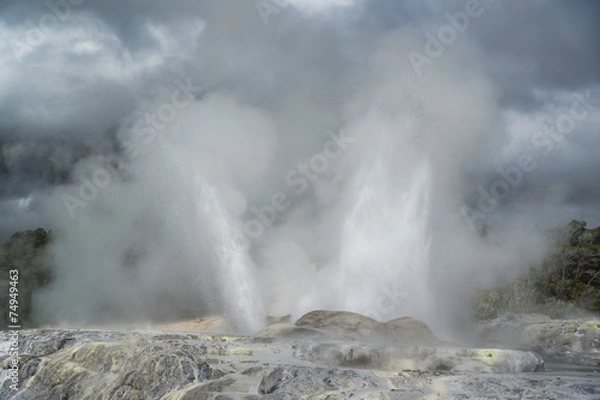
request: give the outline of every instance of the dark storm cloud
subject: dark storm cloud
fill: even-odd
[[[475,41],[479,48],[479,61],[485,63],[489,73],[496,79],[502,94],[502,103],[508,107],[525,108],[537,108],[549,99],[535,96],[534,90],[578,90],[598,83],[600,79],[600,3],[593,0],[565,1],[536,0],[530,1],[509,0],[505,1],[484,0],[473,2],[462,0],[440,1],[415,1],[399,2],[391,0],[381,0],[367,3],[367,11],[359,24],[371,31],[406,26],[411,29],[426,30],[435,34],[438,28],[448,23],[445,15],[464,11],[467,3],[479,3],[487,9],[478,19],[471,19],[464,36]]]
[[[600,23],[600,3],[593,1],[547,1],[539,0],[526,2],[512,1],[495,2],[484,23],[475,25],[472,34],[480,43],[485,60],[491,73],[495,76],[503,90],[503,101],[507,106],[520,108],[539,107],[546,99],[536,98],[534,90],[577,90],[586,88],[600,82]]]
[[[275,93],[288,93],[292,80],[279,76],[280,72],[312,79],[311,71],[296,70],[310,65],[310,58],[331,60],[330,65],[320,64],[318,74],[325,80],[335,80],[344,63],[355,62],[361,64],[374,37],[387,30],[405,28],[417,32],[432,31],[447,23],[445,16],[464,10],[466,1],[449,1],[399,2],[391,0],[369,1],[361,5],[362,11],[333,28],[323,25],[323,31],[303,31],[303,21],[296,10],[289,7],[271,17],[276,21],[263,28],[253,1],[197,2],[89,0],[69,7],[68,14],[88,19],[66,19],[58,29],[79,24],[96,24],[102,29],[105,54],[112,46],[116,60],[127,54],[138,55],[145,51],[157,51],[161,43],[147,31],[149,22],[172,27],[172,37],[187,40],[183,31],[189,26],[178,23],[194,17],[210,22],[199,44],[189,46],[193,57],[203,56],[204,65],[194,67],[207,87],[225,87],[243,94],[248,100],[277,104]],[[115,129],[135,105],[134,100],[145,93],[138,80],[89,71],[99,53],[45,53],[41,46],[7,78],[0,105],[0,166],[1,196],[12,198],[26,195],[46,186],[64,183],[73,164],[94,153],[107,154],[119,150],[114,137]],[[600,26],[597,22],[600,6],[596,1],[481,1],[488,8],[481,18],[471,21],[463,39],[474,41],[481,62],[496,82],[501,102],[505,107],[528,111],[541,107],[550,100],[553,91],[576,91],[600,83]],[[30,21],[37,27],[41,17],[55,9],[62,13],[67,2],[57,0],[54,7],[32,0],[17,2],[3,2],[0,6],[0,20],[10,29]],[[146,84],[165,79],[164,66],[143,71]],[[256,64],[255,69],[244,69],[244,76],[236,77],[238,69],[223,68],[223,62]],[[331,48],[344,48],[356,58],[331,57]],[[54,58],[63,58],[60,69],[51,67]],[[327,101],[327,94],[307,94]],[[254,80],[246,79],[248,72],[256,74]],[[484,175],[486,166],[475,167]],[[24,40],[25,28],[17,38]],[[585,154],[583,159],[593,159],[592,154]],[[35,151],[23,152],[35,144]],[[276,86],[264,85],[271,80]],[[328,40],[339,44],[328,45]]]

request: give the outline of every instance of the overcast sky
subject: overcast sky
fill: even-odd
[[[227,87],[261,107],[274,107],[280,94],[293,88],[287,79],[301,75],[293,66],[309,63],[324,80],[348,79],[342,73],[363,64],[375,39],[384,33],[404,28],[424,36],[449,23],[444,14],[465,11],[466,1],[405,1],[383,0],[361,1],[324,1],[292,0],[258,3],[263,9],[262,17],[254,1],[190,1],[78,0],[80,5],[57,1],[56,15],[43,1],[1,2],[0,8],[0,238],[5,239],[12,231],[46,225],[46,217],[38,206],[53,188],[72,182],[74,165],[88,157],[122,152],[116,132],[144,99],[173,76],[169,63],[188,59],[186,68],[207,92]],[[477,185],[491,185],[497,177],[494,164],[515,165],[519,153],[540,154],[530,140],[545,122],[554,123],[561,109],[568,109],[576,94],[595,93],[594,114],[577,124],[572,134],[552,148],[501,207],[535,213],[543,226],[563,223],[571,218],[587,219],[591,224],[600,224],[600,174],[598,104],[600,77],[600,4],[594,0],[558,1],[537,0],[523,1],[482,2],[484,13],[472,20],[450,47],[469,46],[469,64],[476,63],[491,81],[511,131],[499,133],[491,129],[486,157],[474,156],[467,172]],[[463,193],[466,199],[478,198],[477,190]],[[322,97],[320,92],[306,96]],[[435,68],[435,63],[422,68]]]

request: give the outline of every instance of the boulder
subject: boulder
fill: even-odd
[[[441,343],[424,322],[410,317],[403,317],[382,323],[366,316],[351,312],[318,310],[307,313],[295,323],[296,328],[300,328],[305,332],[311,332],[331,339],[354,340],[403,345],[432,345]],[[273,329],[267,328],[264,332],[270,333],[266,336],[290,336],[300,332],[290,326],[278,326]]]
[[[431,345],[441,342],[435,336],[428,326],[422,321],[409,317],[401,317],[387,322],[386,325],[388,334],[393,340],[393,342],[403,344],[427,344]]]
[[[332,339],[382,341],[386,341],[389,339],[386,325],[371,318],[360,314],[350,312],[317,310],[306,314],[296,321],[295,326],[307,329],[316,329]]]

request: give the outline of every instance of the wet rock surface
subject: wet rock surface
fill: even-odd
[[[414,344],[409,340],[415,332],[431,332],[424,323],[411,319],[396,320],[391,324],[384,324],[356,314],[317,312],[301,320],[300,324],[277,322],[262,332],[280,332],[282,324],[291,329],[307,329],[310,335],[317,332],[318,336],[303,337],[287,336],[270,337],[257,335],[252,337],[153,330],[44,329],[22,331],[19,340],[20,362],[18,391],[10,389],[8,332],[0,332],[0,362],[3,367],[0,383],[0,399],[70,399],[158,399],[162,400],[231,399],[472,399],[600,399],[599,375],[558,376],[543,371],[544,360],[533,352],[488,348],[465,348],[442,343],[430,344],[435,336],[425,337],[426,344]]]

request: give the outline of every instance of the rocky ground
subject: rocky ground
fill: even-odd
[[[479,323],[481,341],[487,345],[526,349],[534,351],[541,355],[546,359],[566,363],[595,366],[600,370],[600,320],[596,319],[566,320],[552,319],[546,315],[536,314],[507,314],[498,318]]]
[[[218,319],[200,320],[149,329],[33,329],[20,332],[18,390],[12,390],[10,343],[8,332],[0,332],[0,357],[3,367],[0,399],[159,399],[163,400],[224,399],[550,399],[600,399],[600,376],[591,373],[571,375],[544,372],[544,359],[533,352],[490,348],[467,348],[438,341],[426,325],[412,318],[403,318],[383,323],[352,313],[317,311],[306,315],[295,323],[277,321],[258,334],[250,337],[196,332],[226,329],[229,325]]]

